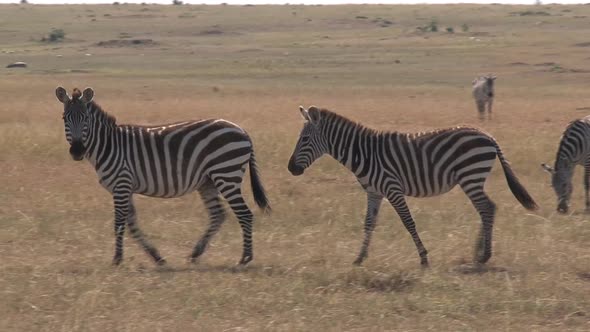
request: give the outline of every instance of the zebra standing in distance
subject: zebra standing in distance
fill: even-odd
[[[483,120],[486,109],[486,105],[487,103],[488,118],[491,120],[493,99],[495,94],[494,91],[494,82],[497,77],[489,73],[488,75],[480,77],[475,78],[472,82],[472,93],[475,100],[479,115],[479,119]]]
[[[255,201],[263,210],[270,211],[268,200],[259,177],[251,139],[243,129],[229,121],[218,119],[191,121],[155,126],[118,125],[115,118],[107,113],[93,100],[94,92],[90,87],[81,92],[75,88],[71,98],[63,87],[57,87],[56,92],[57,99],[64,104],[63,118],[66,138],[70,146],[69,152],[74,160],[87,159],[95,168],[101,185],[113,195],[115,216],[114,227],[116,240],[113,264],[120,264],[123,257],[123,237],[127,226],[132,236],[154,260],[159,265],[166,264],[157,249],[146,239],[137,224],[137,216],[133,201],[133,194],[165,198],[178,197],[198,190],[209,212],[210,225],[195,246],[191,256],[193,262],[204,252],[210,240],[218,231],[226,216],[220,197],[225,198],[236,215],[243,232],[243,253],[239,264],[246,264],[253,259],[252,238],[253,216],[242,196],[241,186],[246,167],[250,166],[250,178]]]
[[[482,264],[488,261],[491,256],[492,231],[496,206],[484,191],[484,184],[497,156],[500,161],[510,189],[519,202],[529,210],[537,209],[537,205],[516,177],[495,139],[488,134],[474,128],[460,127],[417,133],[382,132],[371,129],[328,110],[312,106],[307,110],[300,106],[300,113],[306,121],[288,165],[289,171],[294,175],[301,175],[313,162],[324,154],[329,154],[355,174],[367,194],[368,202],[364,229],[365,235],[359,255],[353,264],[360,265],[367,256],[370,241],[382,200],[386,198],[395,209],[416,245],[423,267],[428,265],[427,252],[420,239],[413,219],[406,203],[405,196],[423,197],[440,195],[451,190],[458,183],[481,215],[482,225],[476,248],[475,261]]]
[[[561,138],[553,168],[546,164],[541,164],[542,167],[552,175],[552,186],[557,196],[558,205],[556,210],[561,213],[567,213],[569,209],[569,203],[573,189],[572,184],[572,179],[576,165],[584,166],[585,171],[584,176],[585,202],[586,213],[590,212],[590,197],[589,193],[590,187],[590,116],[585,117],[571,122],[566,128]]]

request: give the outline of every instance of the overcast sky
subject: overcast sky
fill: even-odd
[[[370,3],[375,4],[396,4],[427,3],[433,4],[456,3],[475,3],[482,4],[491,3],[514,4],[534,4],[535,0],[441,0],[186,0],[185,3],[198,4],[218,4],[223,3],[240,5],[243,4],[283,4],[287,3],[296,4],[366,4]],[[66,4],[83,3],[91,4],[102,3],[111,3],[115,1],[133,3],[157,3],[168,4],[172,2],[167,0],[27,0],[31,3],[36,4]],[[590,0],[583,1],[577,0],[547,0],[542,3],[550,3],[573,4],[590,2]],[[0,3],[16,3],[20,0],[0,0]]]

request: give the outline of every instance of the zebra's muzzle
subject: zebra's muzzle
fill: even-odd
[[[86,149],[82,143],[83,142],[75,141],[71,144],[69,151],[70,154],[74,160],[79,161],[83,159],[86,151]]]
[[[288,169],[292,175],[297,176],[298,176],[304,173],[304,168],[300,166],[297,166],[294,162],[290,161],[288,167]]]

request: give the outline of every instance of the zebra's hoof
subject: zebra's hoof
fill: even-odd
[[[160,258],[160,259],[156,261],[156,264],[159,266],[163,266],[167,264],[166,260],[162,258]]]
[[[491,254],[484,254],[476,259],[475,262],[478,264],[484,264],[488,262],[491,257]]]
[[[361,266],[363,261],[364,261],[364,258],[360,258],[360,257],[356,259],[353,263],[353,265],[357,266]]]
[[[246,265],[253,260],[253,256],[245,256],[239,261],[238,265],[242,266]]]
[[[424,268],[429,268],[429,263],[427,259],[422,259],[421,262],[421,267]]]
[[[114,257],[112,261],[112,265],[114,266],[118,266],[120,265],[122,261],[122,257]]]

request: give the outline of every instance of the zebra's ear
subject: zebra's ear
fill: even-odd
[[[299,108],[301,114],[304,119],[304,120],[308,121],[310,120],[309,117],[308,112],[304,107],[300,105]]]
[[[65,103],[70,101],[70,99],[71,99],[67,93],[67,92],[64,87],[58,86],[60,87],[57,87],[55,92],[56,94],[57,99],[61,102],[65,104]]]
[[[548,165],[544,163],[542,163],[541,166],[544,170],[551,174],[554,174],[555,172],[553,168]]]
[[[320,111],[318,107],[311,105],[308,109],[308,111],[307,111],[310,123],[314,124],[315,125],[319,124],[319,123],[321,119],[320,115]]]
[[[82,94],[82,98],[81,99],[84,103],[88,103],[92,101],[94,94],[94,92],[92,88],[88,87],[86,88],[85,88]]]

